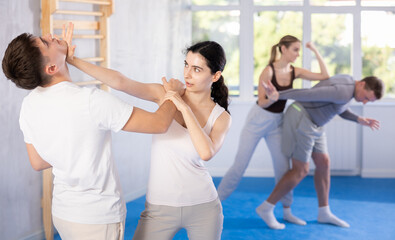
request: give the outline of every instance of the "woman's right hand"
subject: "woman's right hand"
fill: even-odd
[[[306,45],[306,47],[312,51],[316,51],[317,49],[314,43],[312,42],[307,42]]]
[[[185,84],[180,81],[180,80],[172,78],[168,81],[167,80],[165,77],[162,77],[162,80],[163,86],[166,92],[171,91],[177,92],[182,97],[185,92]]]
[[[163,102],[167,100],[169,100],[173,102],[176,107],[178,111],[182,112],[188,108],[189,107],[184,101],[182,98],[177,92],[173,91],[167,91],[164,97]]]
[[[318,51],[314,43],[310,42],[306,42],[306,47],[312,51],[315,55],[315,56],[318,61],[320,69],[320,73],[312,72],[309,70],[301,68],[295,68],[295,72],[296,78],[302,78],[306,80],[315,80],[313,81],[320,80],[325,80],[329,78],[330,77],[328,71],[328,70],[323,58]]]

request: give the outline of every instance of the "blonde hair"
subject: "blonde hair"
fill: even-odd
[[[271,64],[276,60],[277,56],[277,47],[278,49],[281,54],[281,46],[285,46],[287,49],[292,43],[296,42],[300,42],[301,41],[297,38],[291,35],[286,35],[280,39],[279,43],[276,44],[272,46],[271,50],[271,54],[269,62],[269,64]]]

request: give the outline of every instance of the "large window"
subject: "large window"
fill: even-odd
[[[373,75],[378,76],[386,82],[387,94],[388,96],[395,97],[395,32],[388,29],[383,26],[393,26],[395,23],[395,16],[393,12],[375,11],[363,11],[361,19],[362,31],[361,33],[362,43],[363,76]]]
[[[314,6],[355,6],[356,2],[355,0],[320,0],[309,0],[310,4]]]
[[[256,5],[271,6],[287,6],[291,5],[295,6],[299,6],[303,5],[303,0],[254,0],[254,1]]]
[[[192,0],[192,4],[199,5],[237,5],[239,4],[239,0]]]
[[[209,39],[217,41],[225,48],[228,61],[224,75],[233,95],[242,100],[254,99],[260,73],[267,64],[269,59],[271,46],[277,43],[283,35],[290,34],[300,38],[304,44],[312,40],[322,55],[329,69],[330,75],[341,74],[350,74],[356,79],[371,75],[375,75],[383,79],[386,85],[386,97],[395,97],[395,31],[391,31],[389,27],[395,24],[395,0],[249,0],[192,0],[193,24],[192,39],[196,41]],[[318,63],[313,54],[303,46],[300,57],[293,65],[319,71]],[[294,87],[309,86],[310,82],[300,82]]]
[[[361,5],[364,6],[395,6],[395,1],[393,0],[361,0]]]
[[[239,78],[239,71],[240,67],[239,62],[239,43],[238,39],[239,33],[239,11],[199,11],[194,13],[192,19],[192,33],[193,31],[192,42],[196,42],[209,40],[218,42],[224,48],[227,59],[227,63],[223,73],[224,78],[230,90],[230,94],[234,96],[239,95],[239,91],[238,91],[240,83]]]
[[[312,30],[311,37],[312,42],[314,42],[318,50],[323,57],[328,69],[330,76],[341,73],[353,75],[352,74],[351,62],[353,29],[352,14],[317,13],[311,15]],[[319,71],[318,62],[313,55],[311,66],[312,71]]]

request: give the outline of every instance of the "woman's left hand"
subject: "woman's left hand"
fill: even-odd
[[[72,61],[74,56],[76,45],[72,45],[72,41],[74,25],[72,22],[69,22],[67,29],[65,25],[63,25],[61,38],[67,43],[68,49],[66,57],[66,61]]]

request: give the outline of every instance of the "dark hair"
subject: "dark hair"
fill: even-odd
[[[270,57],[269,64],[272,64],[276,59],[277,51],[277,47],[279,50],[281,54],[281,46],[286,46],[284,47],[289,48],[290,45],[295,42],[299,42],[301,41],[297,38],[291,35],[286,35],[280,39],[279,43],[276,44],[272,46],[271,51],[271,55]]]
[[[191,52],[198,53],[203,56],[206,60],[207,64],[210,69],[212,74],[214,74],[218,71],[223,71],[226,64],[226,58],[225,53],[221,45],[213,41],[205,41],[194,44],[186,49],[185,53]],[[228,112],[229,99],[228,96],[228,89],[225,83],[222,74],[217,81],[212,84],[211,89],[211,96],[214,102],[218,103],[221,106]]]
[[[366,77],[360,81],[366,82],[365,83],[365,87],[363,87],[367,90],[371,90],[374,92],[376,99],[381,99],[383,95],[384,91],[384,84],[382,80],[374,76],[368,76],[370,77]]]
[[[44,72],[45,58],[42,54],[39,48],[35,42],[35,37],[31,34],[23,33],[11,41],[8,46],[4,54],[2,62],[2,68],[4,73],[6,77],[16,84],[16,86],[25,89],[33,89],[39,86],[43,86],[50,81],[50,76]]]

